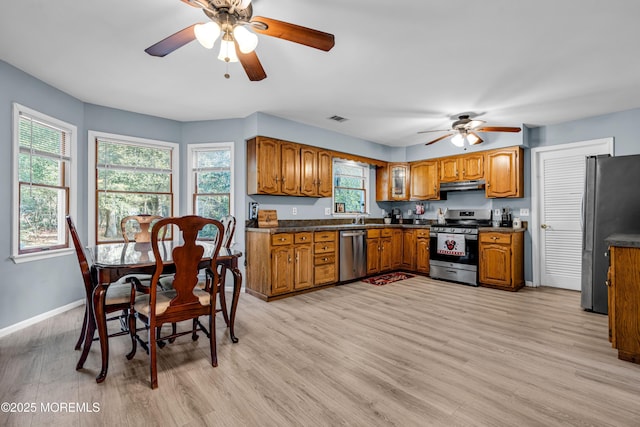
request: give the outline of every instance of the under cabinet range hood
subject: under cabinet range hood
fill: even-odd
[[[446,182],[440,182],[440,192],[458,191],[481,190],[485,189],[485,180],[470,180],[468,181]]]

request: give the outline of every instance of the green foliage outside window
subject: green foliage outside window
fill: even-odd
[[[366,199],[368,166],[367,166],[344,161],[336,160],[333,167],[334,175],[334,213],[343,213],[343,210],[338,211],[337,206],[344,203],[344,213],[362,213],[367,212]]]

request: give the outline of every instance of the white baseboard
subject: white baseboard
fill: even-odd
[[[0,338],[1,338],[10,334],[47,319],[72,309],[82,305],[86,302],[83,298],[79,300],[66,305],[44,313],[9,326],[2,329],[0,329]]]
[[[528,287],[540,287],[536,285],[534,285],[532,281],[525,281],[525,286]]]

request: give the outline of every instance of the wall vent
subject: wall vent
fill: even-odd
[[[348,120],[349,119],[336,115],[330,117],[327,119],[332,120],[341,123]]]

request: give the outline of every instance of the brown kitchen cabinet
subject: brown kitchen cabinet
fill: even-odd
[[[329,151],[323,150],[308,146],[301,146],[300,151],[300,161],[301,165],[300,170],[301,175],[300,180],[300,194],[305,196],[316,197],[331,197],[332,193],[332,156]]]
[[[613,245],[609,249],[610,264],[608,278],[608,299],[609,337],[613,348],[618,349],[618,359],[640,364],[640,248]]]
[[[403,233],[402,229],[398,228],[391,228],[391,269],[396,270],[400,269],[402,265],[403,237]]]
[[[415,271],[426,274],[429,274],[430,270],[430,256],[429,252],[430,248],[430,229],[418,229],[416,232],[416,264]]]
[[[338,231],[323,231],[314,233],[314,285],[317,286],[335,283],[338,281],[338,246],[337,242],[338,236]]]
[[[416,229],[403,229],[403,235],[402,268],[413,272],[416,268]]]
[[[451,182],[472,180],[476,180],[484,178],[484,153],[471,153],[466,155],[454,156],[440,159],[439,162],[440,177],[439,175],[440,182]]]
[[[392,236],[392,229],[388,228],[384,228],[382,229],[371,229],[367,230],[367,239],[366,243],[367,251],[367,275],[374,274],[381,272],[392,270],[393,254],[392,245],[393,241]]]
[[[300,195],[300,144],[259,136],[247,141],[247,194],[292,195]]]
[[[424,161],[414,162],[410,164],[410,200],[439,200],[440,198],[438,174],[438,161],[434,160],[430,161]]]
[[[490,287],[513,291],[517,291],[524,286],[524,247],[523,243],[524,237],[524,233],[520,231],[516,231],[504,230],[506,231],[495,232],[491,231],[487,232],[483,231],[479,233],[479,282],[481,286]]]
[[[317,270],[317,257],[314,253],[314,232],[300,232],[292,233],[288,232],[271,234],[267,232],[257,231],[247,231],[246,236],[246,288],[247,292],[262,299],[267,300],[304,290],[315,286],[319,279],[314,275]],[[326,271],[331,271],[333,282],[337,282],[337,270],[334,253],[332,259],[335,263]],[[331,246],[335,249],[335,236]],[[323,256],[331,256],[328,250]],[[327,280],[321,276],[320,280]]]
[[[524,183],[524,168],[523,151],[521,147],[511,147],[507,148],[493,150],[486,152],[486,198],[512,198],[523,197],[524,193],[523,185]]]
[[[376,201],[400,201],[409,200],[410,167],[408,163],[390,163],[386,166],[378,167],[376,171]]]

